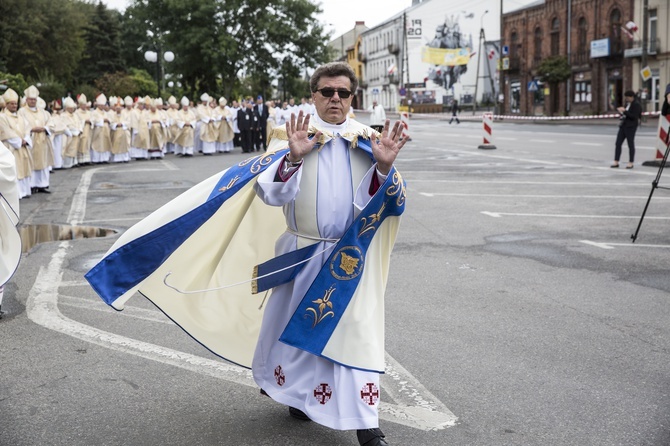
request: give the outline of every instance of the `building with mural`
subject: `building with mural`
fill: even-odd
[[[349,55],[348,61],[354,69],[362,68],[357,99],[360,108],[367,108],[375,99],[388,110],[409,104],[431,111],[441,111],[455,99],[465,106],[474,104],[476,97],[479,104],[494,101],[498,83],[496,69],[499,51],[498,44],[500,12],[492,2],[478,2],[469,5],[458,0],[416,0],[412,6],[377,25],[360,33],[359,42],[351,41],[345,50]],[[342,40],[334,39],[330,46],[340,44]]]

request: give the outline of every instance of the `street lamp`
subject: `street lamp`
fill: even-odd
[[[156,73],[156,80],[158,91],[158,97],[161,97],[162,68],[161,63],[161,59],[158,54],[161,52],[159,45],[158,52],[149,50],[144,53],[145,60],[148,62],[157,64]],[[175,57],[174,53],[170,51],[166,51],[163,55],[164,60],[169,63],[174,61]]]

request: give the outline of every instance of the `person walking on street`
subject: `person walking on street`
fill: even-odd
[[[624,93],[624,97],[626,104],[625,108],[623,106],[616,108],[621,115],[620,118],[619,129],[615,145],[615,156],[614,163],[610,166],[613,168],[618,168],[622,150],[623,141],[627,140],[629,151],[629,161],[626,168],[631,170],[634,166],[635,148],[634,138],[641,116],[641,105],[635,99],[635,93],[629,90]]]
[[[371,114],[370,117],[370,127],[381,133],[384,124],[386,120],[386,115],[383,106],[379,105],[377,100],[373,100],[373,103],[369,110]]]
[[[458,114],[460,110],[459,105],[458,107],[458,102],[455,98],[452,102],[451,106],[451,110],[452,116],[449,122],[450,125],[454,119],[458,125],[459,123],[460,125],[460,121],[458,118]]]

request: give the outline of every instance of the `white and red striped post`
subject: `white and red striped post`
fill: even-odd
[[[406,139],[411,140],[408,129],[409,127],[409,113],[407,112],[401,112],[400,115],[400,120],[402,128],[402,133],[401,135],[402,139]]]
[[[492,137],[493,117],[493,113],[489,112],[485,112],[482,116],[483,128],[483,144],[479,145],[477,149],[496,149],[496,147],[493,143]]]
[[[655,145],[656,151],[656,157],[652,160],[643,162],[643,166],[659,166],[663,161],[664,156],[668,143],[668,137],[670,133],[670,115],[659,114],[659,118],[657,136]]]

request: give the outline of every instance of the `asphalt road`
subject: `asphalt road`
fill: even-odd
[[[477,150],[482,141],[481,123],[448,124],[440,118],[420,118],[410,122],[411,138],[396,165],[407,182],[408,202],[393,256],[386,300],[388,372],[382,379],[381,425],[392,445],[670,445],[670,191],[656,190],[636,243],[630,243],[658,170],[639,163],[654,157],[655,127],[652,123],[639,130],[637,165],[632,170],[610,168],[616,127],[605,125],[495,123],[493,133],[496,150]],[[139,295],[133,298],[124,312],[115,312],[98,299],[82,277],[113,243],[113,236],[39,243],[24,255],[18,272],[7,286],[2,308],[10,312],[0,323],[3,347],[0,351],[0,445],[357,445],[355,433],[334,431],[290,418],[285,408],[259,395],[247,372],[224,363],[199,346]],[[21,202],[21,223],[90,226],[122,231],[199,181],[245,158],[238,148],[234,154],[182,159],[167,155],[166,159],[54,172],[50,195],[39,194]],[[670,185],[670,171],[660,182]]]

